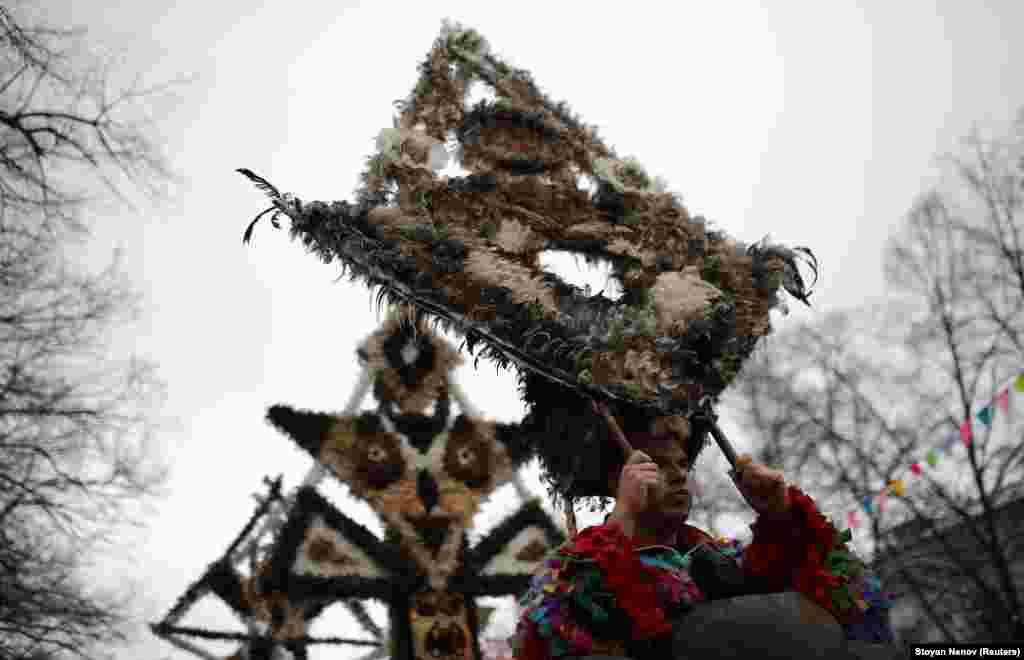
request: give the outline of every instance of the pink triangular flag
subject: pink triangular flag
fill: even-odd
[[[888,492],[888,488],[886,487],[881,490],[877,498],[877,508],[880,513],[884,512],[886,499]]]
[[[1008,412],[1009,406],[1009,387],[997,395],[995,402],[1004,412]]]
[[[856,528],[858,525],[856,511],[848,511],[848,521],[851,528]]]
[[[960,438],[965,446],[970,446],[972,438],[972,430],[971,426],[970,419],[966,419],[962,424],[960,428]]]

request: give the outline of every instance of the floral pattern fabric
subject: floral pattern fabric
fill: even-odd
[[[690,574],[692,546],[685,554],[678,548],[656,545],[639,545],[615,523],[588,527],[550,554],[519,601],[523,610],[511,643],[517,660],[536,660],[598,653],[623,654],[628,641],[647,640],[671,633],[671,619],[707,598]],[[885,643],[894,639],[883,613],[892,605],[892,594],[883,591],[879,582],[849,549],[850,531],[840,533],[817,509],[810,497],[791,486],[792,519],[758,519],[751,527],[755,536],[748,546],[735,539],[719,538],[710,543],[715,551],[735,562],[749,581],[758,580],[775,591],[799,591],[831,613],[844,628],[847,638]]]
[[[704,599],[704,595],[688,573],[689,557],[668,546],[637,546],[616,524],[594,526],[579,532],[575,538],[556,549],[548,558],[519,603],[524,609],[513,642],[516,658],[534,657],[528,648],[547,647],[550,657],[601,652],[606,653],[623,652],[622,639],[616,639],[615,632],[623,633],[632,639],[643,640],[671,632],[671,616]]]

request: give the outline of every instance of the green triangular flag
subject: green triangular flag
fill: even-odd
[[[978,420],[982,422],[986,427],[990,427],[992,422],[992,415],[993,411],[990,404],[981,409],[977,414]]]

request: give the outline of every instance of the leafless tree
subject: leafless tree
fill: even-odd
[[[985,138],[978,129],[964,140],[962,152],[942,158],[948,176],[919,198],[887,245],[885,259],[890,296],[885,304],[838,312],[775,335],[744,369],[735,399],[745,426],[758,439],[762,453],[774,458],[834,516],[861,509],[864,500],[898,477],[905,481],[905,497],[889,496],[887,509],[865,516],[861,510],[860,547],[906,598],[913,599],[924,618],[904,626],[907,639],[930,631],[948,641],[984,641],[1014,639],[1021,632],[1021,514],[1023,442],[977,424],[965,458],[948,458],[933,469],[922,460],[996,393],[995,388],[1020,370],[1024,349],[1024,212],[1024,114],[1008,130]],[[907,469],[915,461],[924,466],[917,477]]]
[[[133,103],[156,93],[133,86],[111,100],[107,93],[109,68],[85,51],[80,32],[48,27],[7,2],[0,10],[0,659],[105,657],[125,636],[133,595],[86,583],[83,573],[114,531],[140,522],[127,515],[130,509],[155,500],[166,482],[166,468],[153,441],[162,386],[151,363],[138,359],[118,363],[109,343],[109,332],[118,324],[134,319],[137,299],[120,272],[117,254],[109,267],[98,273],[83,272],[63,254],[68,241],[88,238],[88,223],[81,217],[95,198],[88,193],[90,175],[126,203],[121,175],[153,200],[169,198],[167,184],[179,181],[143,130],[147,118],[134,119]]]
[[[88,194],[88,181],[99,181],[107,192],[130,204],[119,181],[126,181],[152,199],[165,200],[172,194],[169,184],[179,183],[181,178],[172,172],[159,148],[144,129],[152,124],[151,114],[158,101],[172,99],[171,90],[185,80],[178,80],[152,87],[141,87],[141,77],[119,86],[112,96],[112,78],[121,72],[114,68],[115,57],[97,57],[80,29],[54,28],[16,16],[9,2],[0,9],[0,163],[3,175],[0,185],[0,202],[6,214],[19,212],[34,219],[61,220],[64,225],[83,228],[77,220],[79,211],[96,196]],[[30,16],[31,5],[25,5],[23,14]]]

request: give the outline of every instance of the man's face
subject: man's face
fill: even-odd
[[[676,522],[685,522],[691,507],[691,500],[688,488],[689,458],[685,451],[681,442],[665,439],[664,441],[652,442],[642,441],[637,443],[636,448],[649,456],[659,469],[659,484],[657,488],[652,488],[648,494],[648,504],[645,513],[671,518]],[[614,493],[618,491],[619,480],[617,476],[609,481],[609,492]]]
[[[648,512],[657,512],[674,517],[680,516],[684,519],[688,515],[691,505],[690,495],[687,486],[689,467],[688,457],[683,447],[673,441],[642,449],[658,465],[660,479],[658,488],[653,488],[649,494]]]

